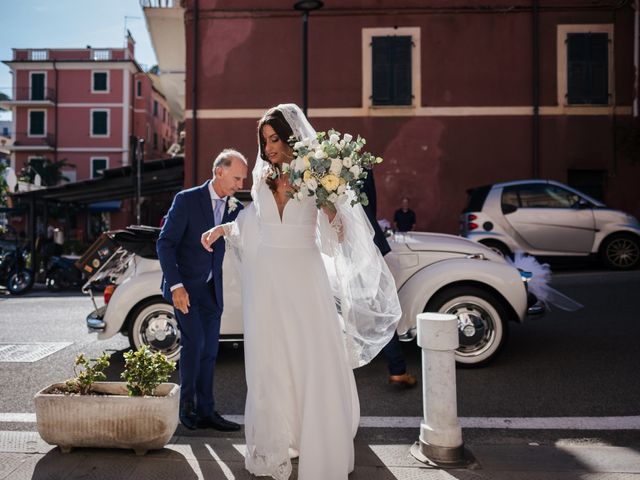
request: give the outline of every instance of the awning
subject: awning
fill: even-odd
[[[120,211],[122,202],[119,200],[111,200],[109,201],[97,202],[89,204],[89,211],[93,213],[108,212],[115,212]]]
[[[135,180],[131,166],[109,169],[105,169],[101,177],[53,187],[49,187],[31,191],[12,194],[13,199],[20,202],[27,202],[31,200],[40,200],[66,203],[89,204],[131,198],[135,197]],[[143,167],[141,195],[146,196],[163,193],[180,191],[183,187],[184,171],[184,158],[179,156],[164,159],[145,161]]]

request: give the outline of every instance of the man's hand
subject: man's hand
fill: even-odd
[[[184,314],[188,313],[190,305],[189,299],[189,295],[184,287],[179,287],[172,291],[172,302],[175,308]]]
[[[202,234],[201,239],[201,244],[207,251],[212,252],[213,250],[211,246],[216,241],[222,236],[224,231],[222,226],[216,226],[207,231]]]
[[[331,207],[324,204],[321,208],[323,211],[327,216],[330,223],[333,222],[337,212],[336,211],[335,207]]]

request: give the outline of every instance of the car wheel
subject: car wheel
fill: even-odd
[[[457,286],[448,288],[437,293],[429,302],[425,311],[452,314],[458,316],[459,338],[459,346],[455,353],[455,358],[458,365],[472,367],[482,366],[494,359],[505,343],[508,333],[508,313],[502,301],[493,293],[478,287],[470,286]]]
[[[22,269],[18,270],[14,270],[10,272],[7,281],[7,288],[12,295],[22,295],[28,292],[33,287],[34,281],[34,276],[31,270],[27,269]]]
[[[479,242],[495,251],[497,253],[504,257],[508,257],[512,255],[512,253],[508,247],[503,243],[498,241],[490,240],[486,240]]]
[[[638,266],[640,259],[640,243],[637,237],[627,234],[616,234],[607,238],[603,244],[601,250],[601,257],[604,265],[610,268],[618,270],[631,270]]]
[[[173,307],[162,299],[153,299],[138,306],[131,314],[128,331],[128,336],[132,348],[137,349],[144,344],[153,351],[161,351],[169,360],[178,361],[180,352],[180,334]]]

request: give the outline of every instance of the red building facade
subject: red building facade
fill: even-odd
[[[640,216],[640,193],[634,184],[640,179],[640,167],[620,148],[619,140],[632,127],[635,77],[634,22],[637,16],[628,1],[593,2],[589,0],[496,0],[491,2],[463,0],[346,0],[339,2],[326,1],[323,8],[310,13],[308,27],[308,80],[309,118],[317,130],[335,129],[366,137],[369,149],[386,160],[377,168],[378,217],[391,219],[403,196],[408,196],[417,215],[417,229],[455,233],[468,188],[496,182],[535,177],[559,180],[602,198],[608,205]],[[189,186],[210,177],[212,159],[222,148],[234,146],[253,159],[256,152],[256,123],[266,108],[284,102],[302,103],[302,17],[290,1],[265,2],[244,0],[184,0],[183,4],[186,28],[186,160],[185,183]]]

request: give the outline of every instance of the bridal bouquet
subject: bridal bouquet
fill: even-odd
[[[383,162],[382,158],[363,151],[366,140],[359,136],[354,140],[352,135],[347,133],[343,135],[334,129],[327,132],[317,132],[316,139],[306,139],[302,141],[291,140],[292,147],[294,152],[294,158],[290,164],[284,166],[283,171],[289,175],[289,182],[294,189],[293,197],[300,200],[306,196],[314,196],[317,208],[327,207],[335,211],[335,204],[339,198],[353,191],[351,206],[360,203],[366,206],[368,202],[367,196],[361,189],[369,171],[374,165]]]

